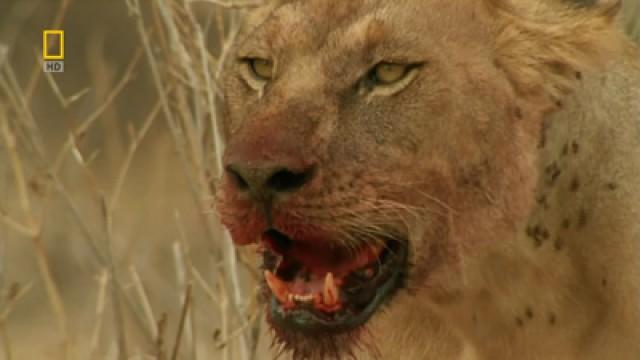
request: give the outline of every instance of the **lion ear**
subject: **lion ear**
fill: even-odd
[[[562,1],[528,1],[529,5],[520,4],[516,7],[508,0],[485,0],[492,15],[497,21],[498,25],[495,45],[495,55],[496,65],[504,71],[518,95],[543,107],[541,111],[551,111],[576,86],[580,73],[602,69],[611,59],[616,59],[624,48],[625,39],[623,34],[617,27],[615,22],[621,7],[621,0],[599,0],[599,4],[582,8],[557,5]]]

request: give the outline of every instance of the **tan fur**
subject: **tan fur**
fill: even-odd
[[[239,56],[261,56],[275,60],[275,78],[259,91],[250,88],[239,74],[240,63],[229,64],[225,81],[225,128],[228,145],[224,161],[274,162],[285,161],[289,164],[316,164],[319,172],[311,184],[275,205],[275,223],[285,227],[297,218],[336,235],[336,242],[349,243],[352,231],[382,231],[385,224],[409,238],[413,263],[409,273],[408,289],[400,290],[386,309],[372,318],[366,329],[383,359],[550,360],[640,359],[640,51],[621,32],[616,20],[620,7],[618,1],[604,1],[582,8],[566,7],[562,1],[454,0],[304,0],[276,2],[251,17],[234,52]],[[257,209],[236,193],[226,177],[220,186],[219,207],[222,219],[236,240],[255,239],[266,223]],[[354,84],[378,61],[425,62],[413,82],[390,96],[356,91]],[[358,360],[376,357],[373,351],[358,352]]]

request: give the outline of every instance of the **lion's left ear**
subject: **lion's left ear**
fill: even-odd
[[[531,5],[513,5],[507,0],[484,0],[499,25],[494,46],[496,63],[507,75],[518,95],[528,101],[532,101],[544,112],[554,110],[556,104],[574,88],[582,72],[602,69],[610,60],[618,58],[624,48],[625,38],[623,34],[617,27],[615,21],[621,7],[621,0],[600,1],[598,5],[581,8],[561,6],[562,1],[528,1]]]

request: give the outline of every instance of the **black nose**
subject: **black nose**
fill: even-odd
[[[258,197],[272,196],[281,193],[287,193],[297,191],[311,180],[314,172],[314,168],[310,167],[302,171],[295,171],[282,167],[277,166],[271,167],[263,167],[257,168],[244,166],[237,164],[231,164],[226,167],[226,171],[239,191],[248,191]]]

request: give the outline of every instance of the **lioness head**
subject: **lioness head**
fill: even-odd
[[[618,5],[589,10],[563,9],[536,1],[514,7],[502,0],[419,0],[397,1],[369,0],[301,0],[273,2],[251,16],[232,53],[224,81],[226,151],[224,155],[225,174],[218,192],[218,209],[236,244],[259,243],[262,250],[268,320],[284,348],[300,358],[340,357],[358,345],[361,333],[382,309],[394,310],[394,294],[408,290],[425,301],[441,302],[463,290],[464,257],[476,254],[489,243],[508,240],[532,210],[537,176],[537,148],[541,141],[545,115],[561,106],[562,99],[582,72],[600,63],[613,44],[609,25]]]

